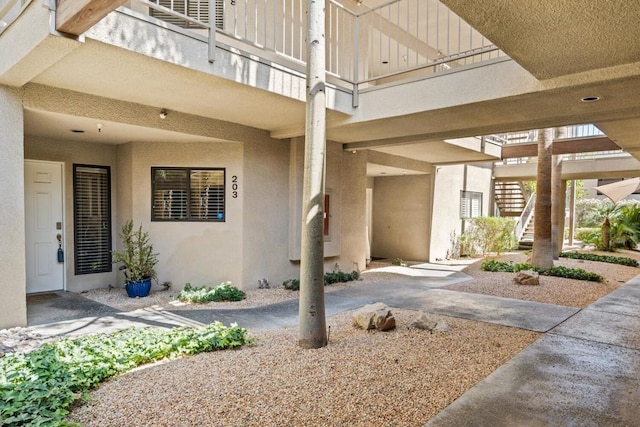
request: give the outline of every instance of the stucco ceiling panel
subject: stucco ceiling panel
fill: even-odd
[[[635,0],[603,1],[590,0],[540,1],[487,0],[480,2],[464,0],[441,0],[454,11],[540,80],[633,62],[640,60],[640,25],[640,4]]]

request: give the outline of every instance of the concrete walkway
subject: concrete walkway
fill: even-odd
[[[431,427],[489,426],[493,427],[524,426],[640,426],[640,276],[561,323],[471,389],[425,425]]]
[[[410,274],[396,280],[372,284],[364,288],[347,288],[325,294],[327,317],[380,300],[391,307],[404,308],[521,328],[546,333],[542,337],[463,395],[429,422],[426,426],[640,426],[640,283],[640,276],[584,309],[552,305],[448,290],[442,287],[470,278],[462,273],[450,270],[407,269]],[[219,320],[226,324],[234,322],[250,330],[296,326],[299,304],[294,300],[252,309],[211,309],[176,311],[146,309],[124,313],[71,294],[54,303],[74,306],[77,314],[71,319],[29,326],[46,336],[65,336],[137,326],[171,327],[181,324],[199,325]],[[30,319],[41,322],[46,316],[39,318],[30,311]],[[82,315],[93,311],[96,315]]]

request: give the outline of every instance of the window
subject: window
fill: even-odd
[[[112,272],[112,261],[111,257],[112,243],[111,239],[110,168],[105,166],[74,165],[73,164],[73,189],[74,195],[75,271],[76,275],[106,272]]]
[[[479,217],[482,216],[482,192],[461,191],[460,218],[462,219]]]
[[[198,169],[184,168],[152,167],[151,171],[152,177],[152,212],[151,217],[152,221],[204,221],[221,222],[225,221],[225,169],[219,168]]]
[[[180,14],[204,23],[209,23],[209,0],[151,0],[151,2]],[[169,23],[185,28],[197,27],[198,25],[162,11],[150,8],[150,16],[155,17]],[[224,7],[224,0],[211,0],[215,2],[215,11],[216,9],[215,24],[216,28],[224,30],[224,21],[223,17]]]

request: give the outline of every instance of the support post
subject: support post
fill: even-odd
[[[319,348],[327,345],[326,323],[324,297],[324,256],[323,252],[324,238],[323,229],[324,217],[324,186],[326,143],[326,89],[325,38],[324,33],[325,21],[324,0],[307,0],[307,56],[305,150],[303,188],[300,296],[299,306],[299,336],[298,345],[303,348]]]

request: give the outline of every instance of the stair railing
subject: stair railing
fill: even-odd
[[[535,204],[535,191],[529,198],[525,207],[517,221],[516,226],[516,237],[519,242],[521,240],[531,219],[533,215]]]

